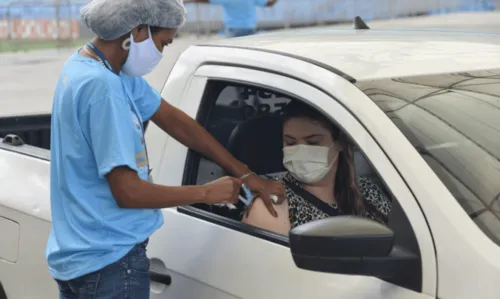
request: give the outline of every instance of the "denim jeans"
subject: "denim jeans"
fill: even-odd
[[[225,30],[225,34],[228,38],[245,36],[255,34],[256,32],[256,30],[255,29],[237,28],[226,28]]]
[[[150,263],[146,255],[146,249],[147,241],[135,246],[127,255],[118,261],[100,270],[69,281],[62,281],[56,280],[58,284],[60,292],[60,299],[149,299],[150,293],[149,267]]]

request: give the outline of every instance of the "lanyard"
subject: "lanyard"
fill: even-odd
[[[114,72],[112,67],[109,61],[105,56],[92,42],[88,42],[86,45],[99,57],[101,61],[107,69],[113,72]]]
[[[152,170],[149,166],[149,157],[147,148],[144,135],[145,135],[145,132],[142,120],[139,115],[135,108],[131,102],[131,101],[127,96],[127,100],[129,104],[130,108],[135,115],[139,122],[142,134],[141,140],[144,145],[145,150],[146,154],[146,158],[148,162],[148,174],[150,174]],[[112,67],[109,61],[105,56],[92,42],[88,42],[86,45],[96,54],[101,61],[102,63],[109,71],[114,72]]]

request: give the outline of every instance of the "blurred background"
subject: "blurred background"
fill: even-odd
[[[279,0],[276,5],[270,8],[258,8],[259,31],[291,28],[305,26],[322,26],[349,22],[357,15],[362,16],[366,21],[402,18],[415,16],[438,15],[462,12],[493,11],[500,8],[500,0]],[[32,49],[70,47],[82,44],[82,40],[88,40],[93,34],[80,22],[78,10],[90,0],[0,0],[0,52],[9,52]],[[222,18],[222,10],[220,6],[207,4],[187,4],[187,24],[182,29],[179,35],[190,34],[199,37],[214,35],[221,31],[223,27]]]
[[[68,57],[79,47],[94,36],[79,20],[79,9],[90,0],[0,0],[0,118],[5,115],[50,114],[54,89],[61,69]],[[395,29],[417,28],[430,30],[435,29],[480,31],[490,33],[500,33],[500,0],[280,0],[272,7],[258,8],[258,30],[262,32],[308,26],[318,27],[325,26],[340,28],[353,28],[352,19],[358,15],[363,17],[371,28],[378,29],[390,28]],[[144,78],[156,89],[162,90],[168,76],[179,55],[189,46],[224,37],[220,33],[223,27],[221,6],[205,4],[187,4],[187,23],[181,30],[178,38],[163,51],[165,56],[157,67]]]

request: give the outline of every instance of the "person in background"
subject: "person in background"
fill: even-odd
[[[287,235],[291,229],[308,222],[340,215],[355,215],[367,217],[384,224],[387,224],[392,205],[390,201],[377,185],[367,177],[356,176],[353,155],[353,146],[344,133],[317,110],[299,101],[293,101],[284,108],[283,137],[284,166],[289,171],[275,179],[284,184],[286,201],[276,208],[279,217],[269,217],[264,204],[260,199],[256,198],[252,204],[252,211],[243,217],[243,222],[260,228],[282,234]]]
[[[61,299],[123,299],[127,298],[148,299],[150,294],[149,261],[146,255],[147,242],[152,233],[163,225],[162,208],[199,203],[215,204],[236,202],[243,182],[259,196],[268,199],[271,214],[277,215],[272,206],[272,197],[283,198],[282,186],[278,183],[264,180],[254,174],[247,166],[236,159],[201,126],[193,119],[161,98],[160,93],[153,89],[142,76],[151,72],[162,59],[163,51],[172,41],[177,29],[185,23],[185,10],[181,0],[93,0],[81,9],[81,19],[97,36],[69,58],[63,66],[54,94],[51,127],[51,149],[50,192],[52,227],[46,249],[49,272],[57,282]],[[164,186],[152,183],[148,155],[144,137],[143,123],[150,119],[165,132],[186,146],[212,159],[237,178],[225,177],[201,186]]]
[[[251,35],[256,33],[257,25],[256,6],[267,7],[273,6],[278,0],[185,0],[184,3],[205,3],[218,4],[222,6],[224,11],[224,16],[225,36],[229,38]]]

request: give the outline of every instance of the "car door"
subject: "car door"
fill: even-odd
[[[320,110],[342,127],[360,148],[375,171],[380,177],[402,209],[402,214],[413,230],[421,259],[420,286],[415,291],[374,277],[322,273],[303,270],[296,267],[290,253],[287,237],[254,228],[199,206],[164,209],[165,225],[152,236],[148,251],[154,274],[170,275],[171,281],[165,284],[152,281],[152,298],[334,298],[434,298],[436,282],[435,256],[429,229],[415,199],[406,185],[376,142],[353,116],[330,95],[311,85],[287,76],[242,67],[211,65],[204,65],[198,69],[190,82],[184,82],[188,88],[183,93],[172,85],[180,81],[167,82],[163,94],[165,99],[179,99],[171,103],[198,120],[207,127],[206,114],[213,110],[215,98],[219,98],[222,91],[213,84],[239,84],[254,89],[264,88],[271,93],[285,94],[294,99],[304,101]],[[155,148],[163,153],[151,154],[158,168],[152,172],[156,183],[167,185],[177,185],[206,182],[223,175],[224,171],[204,158],[194,159],[190,151],[172,138],[161,137],[160,129],[152,124],[148,130],[149,140],[165,138],[165,146]],[[327,76],[333,76],[336,80],[330,80],[346,93],[339,96],[357,96],[355,87],[350,88],[343,85],[350,83],[329,72]],[[231,100],[231,92],[228,92],[228,108],[235,108]],[[261,98],[263,111],[274,105],[268,104]]]
[[[5,144],[0,142],[0,298],[2,298],[2,289],[4,289],[6,297],[10,299],[49,298],[56,298],[58,294],[58,288],[48,271],[48,266],[45,256],[45,248],[51,227],[50,218],[49,179],[49,150],[26,145],[16,146]]]

